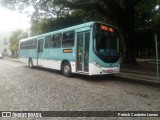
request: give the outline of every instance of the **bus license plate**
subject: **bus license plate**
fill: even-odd
[[[109,68],[108,73],[113,73],[114,72],[111,68],[110,70]]]

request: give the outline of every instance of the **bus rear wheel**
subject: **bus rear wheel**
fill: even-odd
[[[62,71],[64,75],[64,76],[69,77],[71,76],[71,67],[69,62],[66,62],[63,64]]]
[[[29,68],[32,69],[33,69],[34,65],[33,67],[33,63],[32,59],[29,59]]]

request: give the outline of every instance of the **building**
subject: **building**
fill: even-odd
[[[12,32],[0,32],[0,53],[3,53],[5,55],[10,55],[11,53],[9,46],[10,46],[9,40],[11,35],[12,35]]]

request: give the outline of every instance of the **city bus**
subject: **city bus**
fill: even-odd
[[[19,60],[27,64],[31,69],[35,67],[41,67],[58,70],[62,71],[63,74],[68,77],[73,73],[89,75],[97,75],[114,74],[119,73],[120,69],[120,36],[117,29],[115,27],[99,22],[89,22],[70,27],[55,31],[36,36],[27,38],[20,40],[19,45]]]

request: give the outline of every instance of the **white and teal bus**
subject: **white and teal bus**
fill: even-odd
[[[36,36],[27,38],[20,40],[19,45],[19,59],[23,62],[29,65],[30,69],[36,66],[58,70],[61,70],[65,76],[69,76],[73,73],[83,74],[88,75],[95,75],[114,74],[119,73],[120,69],[120,59],[119,50],[120,38],[117,29],[112,26],[103,23],[97,22],[90,22],[82,24],[63,29]]]

